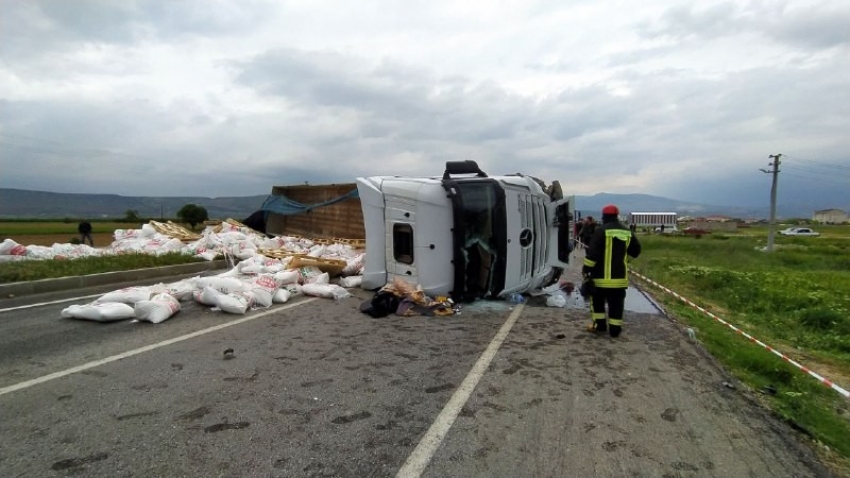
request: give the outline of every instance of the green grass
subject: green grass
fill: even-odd
[[[6,283],[72,276],[84,275],[108,272],[141,269],[205,261],[194,256],[176,253],[170,253],[158,256],[142,254],[124,254],[112,256],[90,257],[66,260],[25,260],[0,263],[0,283]]]
[[[847,226],[816,227],[825,237],[776,237],[774,253],[761,251],[766,244],[767,228],[744,228],[734,235],[712,234],[701,237],[642,235],[643,254],[632,264],[635,270],[712,310],[720,317],[827,377],[847,390],[850,383],[843,383],[850,375],[850,230]],[[658,291],[657,295],[683,322],[696,329],[699,340],[736,376],[755,390],[771,385],[778,393],[763,395],[777,414],[837,452],[845,461],[850,459],[850,406],[841,395],[763,348],[749,342],[726,326],[687,306],[673,297]],[[835,377],[818,368],[827,368]]]

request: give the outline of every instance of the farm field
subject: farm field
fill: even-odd
[[[850,242],[850,229],[846,226],[816,227],[823,237],[776,237],[774,253],[763,252],[768,228],[746,228],[734,235],[712,234],[701,237],[646,235],[639,236],[644,247],[641,257],[632,263],[634,270],[675,291],[845,389],[850,388]],[[834,460],[847,464],[850,454],[850,401],[812,377],[727,327],[648,283],[645,288],[656,296],[675,318],[694,330],[697,339],[775,412],[829,449]]]

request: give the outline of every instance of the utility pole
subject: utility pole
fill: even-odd
[[[775,225],[776,203],[778,178],[781,154],[776,154],[767,156],[773,159],[773,162],[768,164],[773,168],[769,170],[761,169],[759,170],[763,172],[772,174],[772,184],[770,196],[771,200],[770,208],[769,229],[767,248],[767,252],[772,252],[774,243]]]

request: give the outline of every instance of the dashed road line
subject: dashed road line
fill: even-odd
[[[84,296],[70,298],[38,303],[28,304],[20,306],[6,308],[0,309],[0,313],[4,312],[24,309],[56,304],[81,300],[95,297],[99,297],[105,295],[102,293],[100,294],[96,294]]]
[[[43,383],[96,367],[173,344],[220,330],[264,317],[273,313],[302,305],[318,299],[311,298],[255,314],[223,324],[211,327],[177,337],[108,357],[67,369],[1,388],[0,395],[2,395],[31,387]]]
[[[514,324],[524,309],[524,305],[519,303],[506,321],[455,392],[404,464],[397,473],[397,478],[414,478],[419,477],[427,466],[466,403]]]

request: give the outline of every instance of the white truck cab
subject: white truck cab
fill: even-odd
[[[554,182],[548,194],[538,181],[528,176],[514,175],[489,177],[472,161],[447,162],[443,177],[413,177],[381,176],[357,178],[357,186],[363,212],[366,240],[366,251],[362,287],[368,289],[380,288],[397,277],[418,285],[429,295],[448,295],[458,302],[487,297],[500,297],[517,292],[521,293],[544,287],[557,279],[569,260],[574,200],[561,198],[560,185]]]

